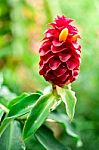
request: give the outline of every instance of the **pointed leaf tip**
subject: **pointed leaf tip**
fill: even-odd
[[[50,112],[51,109],[54,104],[55,101],[56,103],[55,98],[52,94],[45,94],[47,95],[42,95],[38,100],[37,102],[32,109],[26,122],[23,130],[23,140],[26,140],[27,139],[36,132],[38,128],[42,125],[44,121],[47,117]]]
[[[75,107],[77,100],[76,95],[75,97],[75,92],[70,89],[59,88],[58,91],[58,92],[61,97],[63,102],[64,102],[66,109],[67,114],[70,120],[71,122],[74,116],[75,111]]]

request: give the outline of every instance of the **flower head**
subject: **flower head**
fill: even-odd
[[[51,28],[50,28],[45,31],[45,37],[43,38],[43,42],[39,50],[40,58],[39,67],[39,71],[40,75],[43,75],[46,80],[52,83],[61,87],[72,82],[76,79],[79,72],[80,63],[81,47],[78,42],[78,38],[80,38],[77,28],[75,26],[71,25],[71,23],[73,20],[64,16],[59,17],[59,15],[52,24],[51,22],[50,24]]]

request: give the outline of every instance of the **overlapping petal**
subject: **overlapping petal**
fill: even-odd
[[[59,86],[63,86],[72,82],[75,81],[79,73],[79,70],[81,58],[81,47],[79,43],[78,42],[78,38],[80,38],[77,28],[75,26],[71,25],[71,23],[73,20],[64,16],[57,16],[57,17],[53,23],[50,23],[51,27],[45,31],[45,37],[42,39],[44,40],[40,47],[39,52],[40,55],[39,70],[40,75],[43,75],[46,80],[50,82]],[[59,40],[59,36],[62,30],[64,31],[68,30],[68,34],[66,38],[65,37],[61,37],[61,40]],[[62,42],[62,38],[67,40],[63,40]],[[64,33],[63,36],[65,35]]]

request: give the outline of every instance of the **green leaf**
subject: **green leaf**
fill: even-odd
[[[51,113],[48,118],[53,120],[64,125],[65,129],[67,134],[71,136],[77,140],[77,146],[82,146],[82,142],[79,135],[78,135],[72,126],[68,118],[65,114],[61,113]]]
[[[10,123],[12,120],[12,118],[5,118],[1,124],[0,129],[0,138],[1,136]]]
[[[43,95],[43,92],[39,90],[38,90],[35,92],[41,95]]]
[[[0,139],[0,150],[25,150],[25,145],[21,138],[21,126],[19,122],[17,121],[13,121],[13,123],[12,121],[8,127],[7,127],[5,131],[2,135]]]
[[[0,135],[2,135],[2,134],[12,120],[17,117],[25,114],[30,111],[32,106],[36,103],[37,100],[40,96],[40,94],[35,93],[33,94],[32,94],[26,97],[23,96],[22,99],[20,99],[15,105],[11,105],[13,106],[11,107],[7,117],[4,119],[1,125],[0,130]]]
[[[72,122],[73,116],[74,118],[75,107],[77,100],[75,94],[75,92],[70,89],[59,88],[58,91],[58,92],[61,97],[63,102],[64,102],[66,109],[67,114],[69,117]]]
[[[19,100],[21,101],[18,101],[15,105],[11,105],[13,106],[11,107],[8,115],[9,118],[15,118],[19,116],[23,115],[30,111],[33,106],[37,101],[37,100],[41,95],[37,93],[33,93],[35,94],[28,95],[30,96],[22,97],[23,98]]]
[[[32,135],[30,139],[29,137],[29,139],[25,141],[26,149],[27,150],[46,150],[43,146],[37,139],[37,138],[33,136]]]
[[[28,93],[23,93],[19,96],[18,96],[14,99],[9,102],[8,107],[9,109],[18,102],[21,101],[21,100],[29,95]]]
[[[47,150],[53,150],[51,149],[56,150],[67,150],[67,148],[58,141],[54,136],[52,131],[45,126],[43,126],[39,128],[35,135],[38,140],[46,149]]]
[[[36,132],[36,131],[42,124],[47,117],[49,113],[51,108],[54,104],[54,100],[56,102],[55,98],[52,94],[49,94],[41,96],[36,104],[37,105],[33,105],[35,106],[33,107],[29,116],[24,127],[23,134],[23,139],[26,139]]]

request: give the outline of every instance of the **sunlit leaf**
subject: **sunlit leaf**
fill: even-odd
[[[58,92],[62,99],[62,100],[64,103],[66,107],[66,111],[68,116],[69,116],[70,120],[72,120],[74,116],[75,111],[75,107],[77,99],[76,100],[75,92],[70,89],[67,89],[62,88],[58,89]]]
[[[43,95],[43,92],[39,90],[38,90],[35,92],[41,95]]]
[[[21,101],[21,100],[29,95],[28,93],[22,93],[21,95],[16,97],[16,98],[11,100],[8,105],[9,110],[12,106]]]
[[[8,117],[13,118],[20,116],[30,111],[33,106],[33,104],[34,106],[37,100],[41,95],[37,93],[33,93],[35,94],[32,94],[28,96],[24,97],[24,95],[21,100],[20,98],[20,102],[19,100],[15,105],[11,105],[13,106],[11,107],[9,112]]]
[[[36,104],[37,105],[33,105],[35,106],[33,107],[29,116],[24,127],[23,134],[23,139],[26,139],[36,132],[36,131],[41,125],[44,121],[48,115],[52,106],[54,105],[55,98],[52,94],[49,94],[41,96]]]
[[[12,103],[11,103],[10,107],[12,105],[8,114],[7,116],[3,121],[0,128],[0,136],[2,134],[11,121],[17,117],[25,114],[30,111],[32,106],[36,103],[37,100],[40,96],[40,94],[35,93],[33,94],[32,94],[26,97],[22,96],[21,95],[22,100],[21,98],[17,103],[16,102],[15,105],[13,105],[12,104],[13,104],[15,103]],[[15,101],[14,102],[17,100],[15,98]]]

